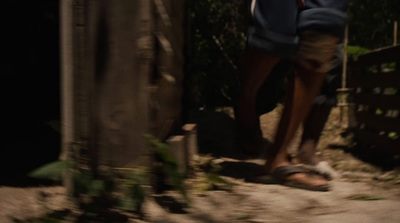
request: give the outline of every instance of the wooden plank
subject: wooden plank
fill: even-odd
[[[354,94],[353,97],[353,101],[355,104],[368,105],[373,107],[387,110],[388,109],[400,109],[400,95],[383,95],[371,94],[361,93],[359,94]]]
[[[391,132],[391,131],[396,132],[400,132],[400,119],[396,118],[390,118],[388,117],[375,115],[368,112],[357,112],[356,115],[356,119],[359,124],[364,124],[369,127],[373,128],[380,131]]]
[[[74,88],[74,51],[72,46],[73,44],[74,35],[73,0],[60,1],[60,37],[61,61],[60,65],[61,77],[61,93],[62,101],[61,105],[62,111],[61,115],[62,131],[61,137],[62,141],[61,146],[61,151],[59,159],[64,160],[71,159],[72,143],[75,139],[75,122],[74,124],[75,115]],[[63,178],[63,184],[67,191],[68,195],[73,195],[73,180],[72,171],[65,171]]]
[[[355,134],[356,140],[362,143],[375,146],[380,150],[395,154],[400,154],[400,141],[399,139],[395,140],[392,140],[386,137],[367,131],[359,129],[355,131]]]
[[[193,160],[198,153],[198,146],[197,133],[197,129],[196,124],[190,123],[183,125],[182,129],[184,132],[185,137],[186,141],[186,145],[188,156],[188,160],[189,162]]]
[[[392,62],[398,61],[398,59],[400,56],[400,46],[391,46],[389,47],[383,48],[375,50],[369,53],[359,56],[357,61],[353,62],[351,66],[369,66],[383,63]]]
[[[166,142],[170,145],[171,151],[174,157],[176,158],[177,162],[178,170],[182,173],[186,173],[188,170],[188,154],[187,149],[185,143],[185,136],[181,135],[174,135],[167,139]]]
[[[388,87],[399,88],[400,86],[400,71],[393,71],[391,72],[375,74],[360,74],[352,73],[349,77],[349,87],[354,87],[352,88],[361,87],[367,88],[382,87]]]

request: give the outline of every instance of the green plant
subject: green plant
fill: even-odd
[[[146,193],[142,185],[143,185],[145,180],[144,181],[145,176],[144,176],[143,172],[135,171],[131,171],[128,177],[125,181],[123,191],[123,195],[119,201],[119,204],[122,209],[130,211],[135,211],[141,213],[142,213],[142,205],[145,201]]]
[[[52,162],[38,168],[28,173],[28,176],[35,178],[41,179],[45,179],[50,180],[59,181],[62,179],[62,175],[71,169],[71,161],[69,160],[57,160],[59,161]]]
[[[30,177],[60,181],[65,173],[71,174],[73,181],[73,195],[78,202],[79,207],[83,212],[83,216],[90,219],[100,217],[114,208],[120,208],[127,211],[131,211],[142,215],[142,206],[146,197],[146,192],[144,185],[146,184],[149,173],[145,168],[108,168],[96,176],[89,170],[81,167],[79,168],[74,166],[72,160],[58,160],[38,168],[29,173]],[[177,162],[170,150],[169,145],[161,142],[153,136],[147,135],[145,137],[153,150],[158,160],[162,162],[162,172],[171,185],[180,192],[187,201],[189,200],[184,183],[185,176],[177,170]]]
[[[171,150],[169,145],[160,141],[153,136],[149,135],[144,135],[150,147],[153,149],[155,162],[158,162],[159,166],[156,168],[158,168],[155,172],[159,173],[157,177],[163,178],[162,181],[168,181],[175,189],[181,193],[185,200],[189,201],[189,199],[186,188],[184,184],[185,177],[184,174],[179,172],[177,166],[177,161],[173,155],[172,156]]]
[[[73,195],[77,200],[77,204],[78,204],[83,216],[87,218],[96,218],[108,212],[113,208],[120,208],[127,211],[131,211],[142,215],[142,204],[144,203],[146,195],[143,185],[145,184],[145,176],[147,173],[143,169],[145,168],[125,169],[123,174],[117,169],[109,169],[108,173],[104,174],[101,176],[95,176],[88,170],[80,168],[72,169],[70,160],[62,160],[47,164],[32,171],[29,176],[42,179],[61,180],[62,174],[68,171],[72,174],[73,182]],[[122,193],[118,190],[122,187]]]
[[[225,190],[230,191],[235,184],[221,177],[218,173],[222,168],[219,164],[215,162],[215,159],[211,157],[206,156],[204,157],[199,157],[192,165],[193,170],[194,168],[195,174],[195,178],[193,188],[196,191],[200,192],[214,190]]]
[[[357,60],[359,56],[370,52],[370,50],[366,48],[358,46],[345,46],[344,49],[347,54],[354,60]]]

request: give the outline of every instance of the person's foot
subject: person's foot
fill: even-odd
[[[318,163],[322,161],[322,160],[316,153],[316,144],[315,142],[311,140],[308,140],[302,143],[300,148],[297,152],[295,156],[291,158],[291,162],[294,164],[301,164],[313,166],[317,165]]]
[[[289,168],[294,169],[295,167],[292,163],[288,162],[275,163],[273,162],[267,162],[263,170],[263,174],[268,174],[275,175],[274,177],[279,179],[279,180],[296,184],[301,185],[312,187],[328,187],[328,183],[327,179],[323,176],[319,174],[312,171],[308,171],[307,169],[301,168],[302,170],[297,169],[294,171],[289,171],[289,173],[282,174],[276,172],[282,172],[278,169],[286,168],[287,169]]]
[[[301,165],[305,168],[311,171],[317,172],[329,180],[334,179],[340,177],[340,174],[335,171],[329,164],[328,162],[324,161],[321,157],[316,154],[316,147],[315,149],[316,144],[312,141],[311,140],[304,143],[303,143],[297,154],[293,157],[291,159],[292,164]]]

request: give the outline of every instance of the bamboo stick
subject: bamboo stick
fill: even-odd
[[[396,20],[394,23],[393,41],[393,45],[396,46],[397,44],[397,37],[398,23]]]

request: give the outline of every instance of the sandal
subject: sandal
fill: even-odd
[[[302,167],[295,165],[291,165],[287,166],[282,166],[275,168],[271,174],[269,175],[264,175],[253,178],[246,179],[247,182],[249,182],[267,184],[279,184],[290,187],[309,190],[316,191],[325,191],[323,192],[329,191],[329,187],[328,185],[318,186],[314,186],[301,183],[295,182],[288,180],[287,179],[289,176],[297,173],[316,174],[320,175],[319,174]]]
[[[324,161],[322,161],[320,162],[314,166],[314,165],[301,164],[295,165],[304,168],[314,173],[318,174],[322,176],[328,180],[332,180],[340,177],[340,174],[329,165],[328,162]]]

